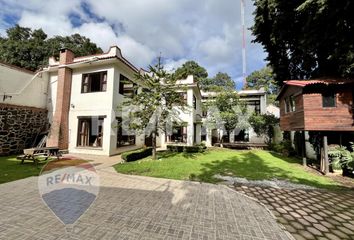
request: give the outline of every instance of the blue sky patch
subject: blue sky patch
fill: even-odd
[[[70,13],[68,16],[72,25],[75,27],[78,27],[82,25],[83,21],[84,20],[82,20],[80,15],[76,13]]]
[[[20,19],[19,16],[12,14],[13,15],[9,14],[5,14],[2,18],[2,19],[6,24],[10,26],[11,25],[15,25],[19,20]]]
[[[91,5],[86,2],[81,2],[80,6],[83,11],[88,17],[96,22],[104,22],[104,17],[101,17],[96,14],[91,10]]]

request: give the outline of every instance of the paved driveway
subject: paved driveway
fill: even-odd
[[[237,190],[244,193],[249,196],[256,198],[268,207],[283,225],[293,236],[296,240],[313,240],[328,239],[335,240],[354,239],[354,191],[337,192],[313,190],[303,190],[295,189],[291,190],[251,186],[235,186]]]
[[[0,185],[0,239],[112,239],[242,239],[290,239],[286,233],[282,230],[268,211],[262,206],[250,199],[224,186],[183,181],[178,181],[116,174],[112,167],[99,170],[102,185],[97,199],[89,209],[78,221],[68,234],[65,227],[41,201],[37,187],[37,178],[33,177]]]

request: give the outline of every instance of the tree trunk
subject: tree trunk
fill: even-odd
[[[155,129],[152,133],[152,159],[155,160],[156,160],[156,133]]]
[[[155,116],[154,131],[153,129],[152,136],[152,159],[155,160],[157,159],[157,153],[156,155],[157,149],[156,151],[157,146],[156,142],[156,138],[158,126],[158,120],[157,116]]]

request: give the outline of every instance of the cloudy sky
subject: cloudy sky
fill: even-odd
[[[22,26],[34,28],[42,28],[49,36],[79,33],[88,37],[105,51],[112,45],[118,45],[122,50],[123,55],[138,67],[145,67],[152,63],[161,52],[166,66],[171,69],[176,68],[188,60],[194,60],[207,69],[210,77],[219,71],[228,72],[240,88],[242,81],[242,56],[241,52],[242,44],[240,8],[240,0],[85,0],[28,0],[24,1],[18,0],[0,0],[0,35],[5,36],[5,30],[17,23]],[[247,73],[260,69],[267,63],[263,59],[267,56],[260,45],[251,43],[252,37],[251,32],[247,31],[246,37]],[[254,7],[251,0],[245,0],[246,8],[245,12],[246,24],[247,29],[254,23],[252,14]]]

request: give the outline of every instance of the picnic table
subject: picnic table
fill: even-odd
[[[38,164],[38,162],[43,161],[47,161],[50,156],[56,156],[59,160],[60,155],[59,148],[57,147],[41,147],[39,148],[34,148],[24,149],[24,154],[17,157],[18,159],[22,160],[21,163],[22,164],[23,164],[25,160],[33,161],[34,163]],[[39,157],[41,156],[45,156],[45,158],[44,160],[40,160]]]

